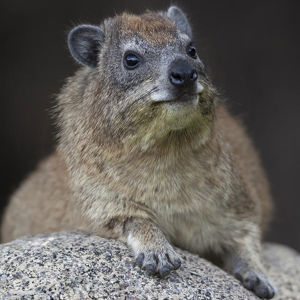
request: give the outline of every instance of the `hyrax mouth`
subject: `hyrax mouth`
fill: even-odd
[[[199,102],[199,95],[197,94],[183,94],[175,98],[160,101],[156,101],[155,104],[160,104],[175,105],[177,104],[182,106],[187,105],[197,105]]]
[[[176,91],[175,96],[173,92],[165,91],[159,91],[152,94],[151,97],[152,101],[157,104],[167,103],[169,104],[178,103],[191,105],[189,104],[198,104],[200,96],[204,90],[204,89],[203,85],[199,82],[197,82],[193,91]]]

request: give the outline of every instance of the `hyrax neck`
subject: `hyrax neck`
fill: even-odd
[[[210,124],[206,123],[205,125],[177,130],[171,130],[166,133],[160,134],[159,129],[157,135],[153,134],[146,136],[140,138],[135,136],[131,139],[126,140],[122,143],[118,143],[109,147],[103,147],[101,156],[108,163],[125,169],[134,166],[135,170],[142,168],[147,168],[151,172],[153,168],[162,170],[165,168],[187,160],[191,160],[196,154],[208,159],[208,156],[214,156],[214,151],[210,150],[217,147],[217,139],[214,131],[214,121]]]
[[[101,169],[97,168],[97,172],[100,172],[99,176],[101,177],[100,181],[105,185],[109,185],[112,190],[117,190],[122,194],[134,199],[139,198],[147,197],[157,190],[157,186],[169,185],[171,182],[178,187],[188,178],[184,178],[184,174],[190,174],[199,168],[203,164],[206,169],[208,165],[213,165],[218,160],[219,152],[219,148],[217,138],[212,132],[206,137],[194,135],[192,142],[187,137],[177,136],[181,133],[171,133],[163,143],[156,144],[145,151],[138,148],[128,151],[125,146],[117,149],[113,147],[103,149],[101,153]]]

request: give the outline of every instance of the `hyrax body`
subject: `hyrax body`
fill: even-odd
[[[268,184],[256,153],[241,124],[231,116],[220,102],[191,41],[192,35],[189,23],[181,10],[173,6],[165,13],[147,13],[140,16],[124,14],[106,20],[99,26],[82,25],[75,28],[69,34],[68,42],[71,53],[84,67],[68,80],[58,97],[56,112],[59,129],[59,143],[57,151],[39,166],[13,195],[4,215],[1,238],[6,242],[23,235],[62,230],[79,229],[95,232],[101,236],[119,239],[128,243],[134,251],[137,264],[149,272],[163,276],[180,266],[180,259],[171,244],[201,255],[212,253],[222,261],[224,268],[237,277],[244,285],[260,297],[272,298],[274,290],[266,278],[261,258],[261,233],[268,219],[271,204]]]

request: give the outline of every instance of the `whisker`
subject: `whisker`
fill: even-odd
[[[156,86],[154,87],[148,91],[143,95],[136,99],[132,104],[136,102],[141,100],[150,95],[158,90],[158,86]]]
[[[126,113],[131,107],[131,106],[140,101],[149,96],[153,93],[157,91],[159,89],[158,86],[156,86],[154,87],[138,98],[136,99],[124,109],[121,113],[122,115]]]

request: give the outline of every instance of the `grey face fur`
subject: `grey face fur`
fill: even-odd
[[[85,65],[93,68],[97,67],[99,60],[99,53],[104,43],[111,43],[106,56],[100,62],[101,68],[105,75],[108,77],[111,69],[114,73],[112,77],[114,83],[118,86],[124,88],[134,87],[144,81],[151,81],[151,85],[150,89],[156,90],[151,99],[155,101],[168,101],[177,97],[175,88],[170,84],[168,76],[172,62],[179,59],[185,60],[196,69],[198,73],[203,73],[203,66],[198,57],[194,59],[189,56],[187,52],[187,47],[191,42],[192,32],[188,21],[185,15],[179,8],[172,6],[163,15],[170,19],[177,27],[176,38],[173,43],[167,43],[162,47],[148,42],[139,36],[139,32],[134,35],[130,35],[123,39],[119,39],[119,34],[109,41],[105,39],[105,34],[99,27],[90,25],[81,25],[74,28],[70,33],[68,37],[68,43],[70,51],[75,60]],[[122,63],[125,53],[133,53],[139,56],[140,60],[139,66],[134,70],[127,70]],[[201,92],[203,88],[199,82],[198,82],[190,92],[196,94]],[[104,65],[108,66],[109,70],[103,69]],[[108,60],[108,64],[103,61]],[[111,61],[109,57],[113,58]]]
[[[104,41],[105,37],[104,32],[97,26],[89,25],[79,25],[70,31],[68,38],[68,43],[69,49],[72,55],[76,61],[84,65],[91,67],[96,67],[98,62],[98,55]],[[166,16],[174,22],[180,32],[187,35],[190,38],[192,38],[192,31],[189,23],[185,15],[179,8],[175,6],[171,6],[168,10]]]
[[[179,8],[172,6],[167,12],[155,13],[149,13],[139,16],[126,14],[105,20],[101,26],[81,25],[73,29],[70,33],[68,39],[69,48],[75,60],[91,68],[91,72],[99,84],[99,100],[97,109],[101,111],[101,117],[110,129],[109,135],[120,135],[121,130],[126,135],[131,128],[133,133],[142,123],[148,123],[148,129],[159,114],[165,118],[160,120],[166,128],[160,130],[165,132],[184,128],[201,113],[199,102],[204,90],[208,85],[204,72],[203,64],[197,55],[192,56],[188,50],[191,43],[191,28],[185,15]],[[193,71],[196,75],[195,80],[187,87],[180,87],[172,83],[170,76],[173,67],[180,64],[184,65],[183,72],[187,69]],[[131,69],[127,68],[124,60],[129,53],[139,58],[138,67]],[[163,105],[162,108],[154,107],[154,105]],[[119,119],[123,119],[120,126]],[[104,95],[108,99],[103,99]],[[104,131],[103,124],[101,130]]]

